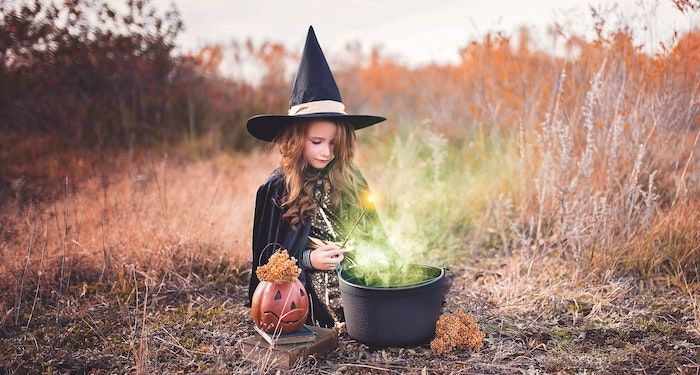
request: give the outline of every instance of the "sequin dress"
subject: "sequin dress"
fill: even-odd
[[[339,232],[341,227],[339,217],[330,209],[333,190],[327,178],[319,177],[315,182],[313,193],[318,209],[311,219],[311,227],[310,236],[326,241],[342,241],[343,235]],[[311,284],[317,295],[335,322],[344,322],[344,316],[341,301],[337,271],[331,270],[327,271],[321,270],[315,270],[310,273],[311,279]],[[313,247],[310,242],[308,248]]]

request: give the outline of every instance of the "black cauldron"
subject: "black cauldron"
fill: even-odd
[[[421,265],[411,265],[419,268],[428,276],[426,280],[416,284],[391,287],[372,287],[363,285],[353,272],[353,266],[339,272],[339,283],[347,330],[350,337],[371,347],[408,347],[421,345],[430,341],[435,333],[435,326],[439,316],[444,292],[444,282],[445,270],[441,268]]]

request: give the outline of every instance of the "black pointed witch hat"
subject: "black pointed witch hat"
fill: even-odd
[[[342,119],[348,121],[355,130],[374,125],[387,119],[383,117],[367,115],[351,115],[346,113],[339,90],[314,32],[313,27],[309,27],[305,45],[303,50],[299,68],[295,81],[290,102],[290,108],[287,115],[259,115],[251,117],[247,122],[247,129],[254,137],[266,141],[273,141],[283,129],[300,119],[318,118],[333,119]]]

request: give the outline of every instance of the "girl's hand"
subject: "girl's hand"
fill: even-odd
[[[340,262],[344,259],[343,251],[336,243],[331,243],[323,245],[310,252],[310,259],[312,267],[319,270],[334,270]]]

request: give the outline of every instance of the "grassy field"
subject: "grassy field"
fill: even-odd
[[[527,273],[527,260],[519,256],[478,257],[468,266],[453,267],[450,272],[455,276],[444,310],[464,309],[476,317],[486,334],[484,349],[477,353],[458,352],[437,356],[427,347],[373,350],[342,335],[337,351],[312,360],[296,369],[300,373],[418,373],[424,368],[430,373],[557,373],[628,373],[632,372],[693,374],[698,371],[697,353],[700,342],[697,336],[697,312],[689,302],[690,298],[667,278],[657,278],[640,281],[630,278],[610,278],[606,281],[565,272],[567,265],[561,261],[544,258],[538,260],[537,272]],[[2,357],[6,371],[97,373],[155,372],[178,373],[184,372],[243,373],[271,371],[270,363],[245,361],[242,357],[238,341],[253,334],[248,309],[243,307],[246,291],[242,284],[246,274],[229,270],[193,273],[188,278],[170,277],[155,280],[139,274],[115,287],[90,284],[74,285],[53,299],[40,301],[33,311],[32,323],[27,324],[29,310],[22,314],[19,328],[3,328]]]
[[[297,368],[301,372],[420,372],[424,368],[430,373],[472,372],[493,373],[610,372],[697,373],[700,338],[700,308],[697,301],[698,210],[688,202],[655,213],[642,236],[633,236],[629,247],[589,248],[579,252],[558,240],[558,228],[547,222],[536,242],[520,229],[518,198],[527,182],[518,170],[518,145],[494,135],[476,135],[464,144],[451,142],[425,126],[405,135],[398,134],[386,140],[363,140],[358,161],[377,197],[380,214],[395,247],[412,260],[448,266],[452,284],[443,313],[461,309],[475,315],[486,335],[484,348],[478,353],[457,352],[438,356],[428,348],[372,350],[343,335],[339,349]],[[0,360],[6,372],[239,372],[270,371],[269,363],[249,362],[242,357],[238,341],[253,334],[248,309],[244,307],[249,269],[250,233],[254,191],[278,162],[272,152],[249,154],[221,154],[205,159],[142,158],[141,162],[113,159],[125,168],[108,176],[90,178],[75,186],[68,181],[69,194],[52,202],[21,207],[8,202],[3,218],[2,312]]]

